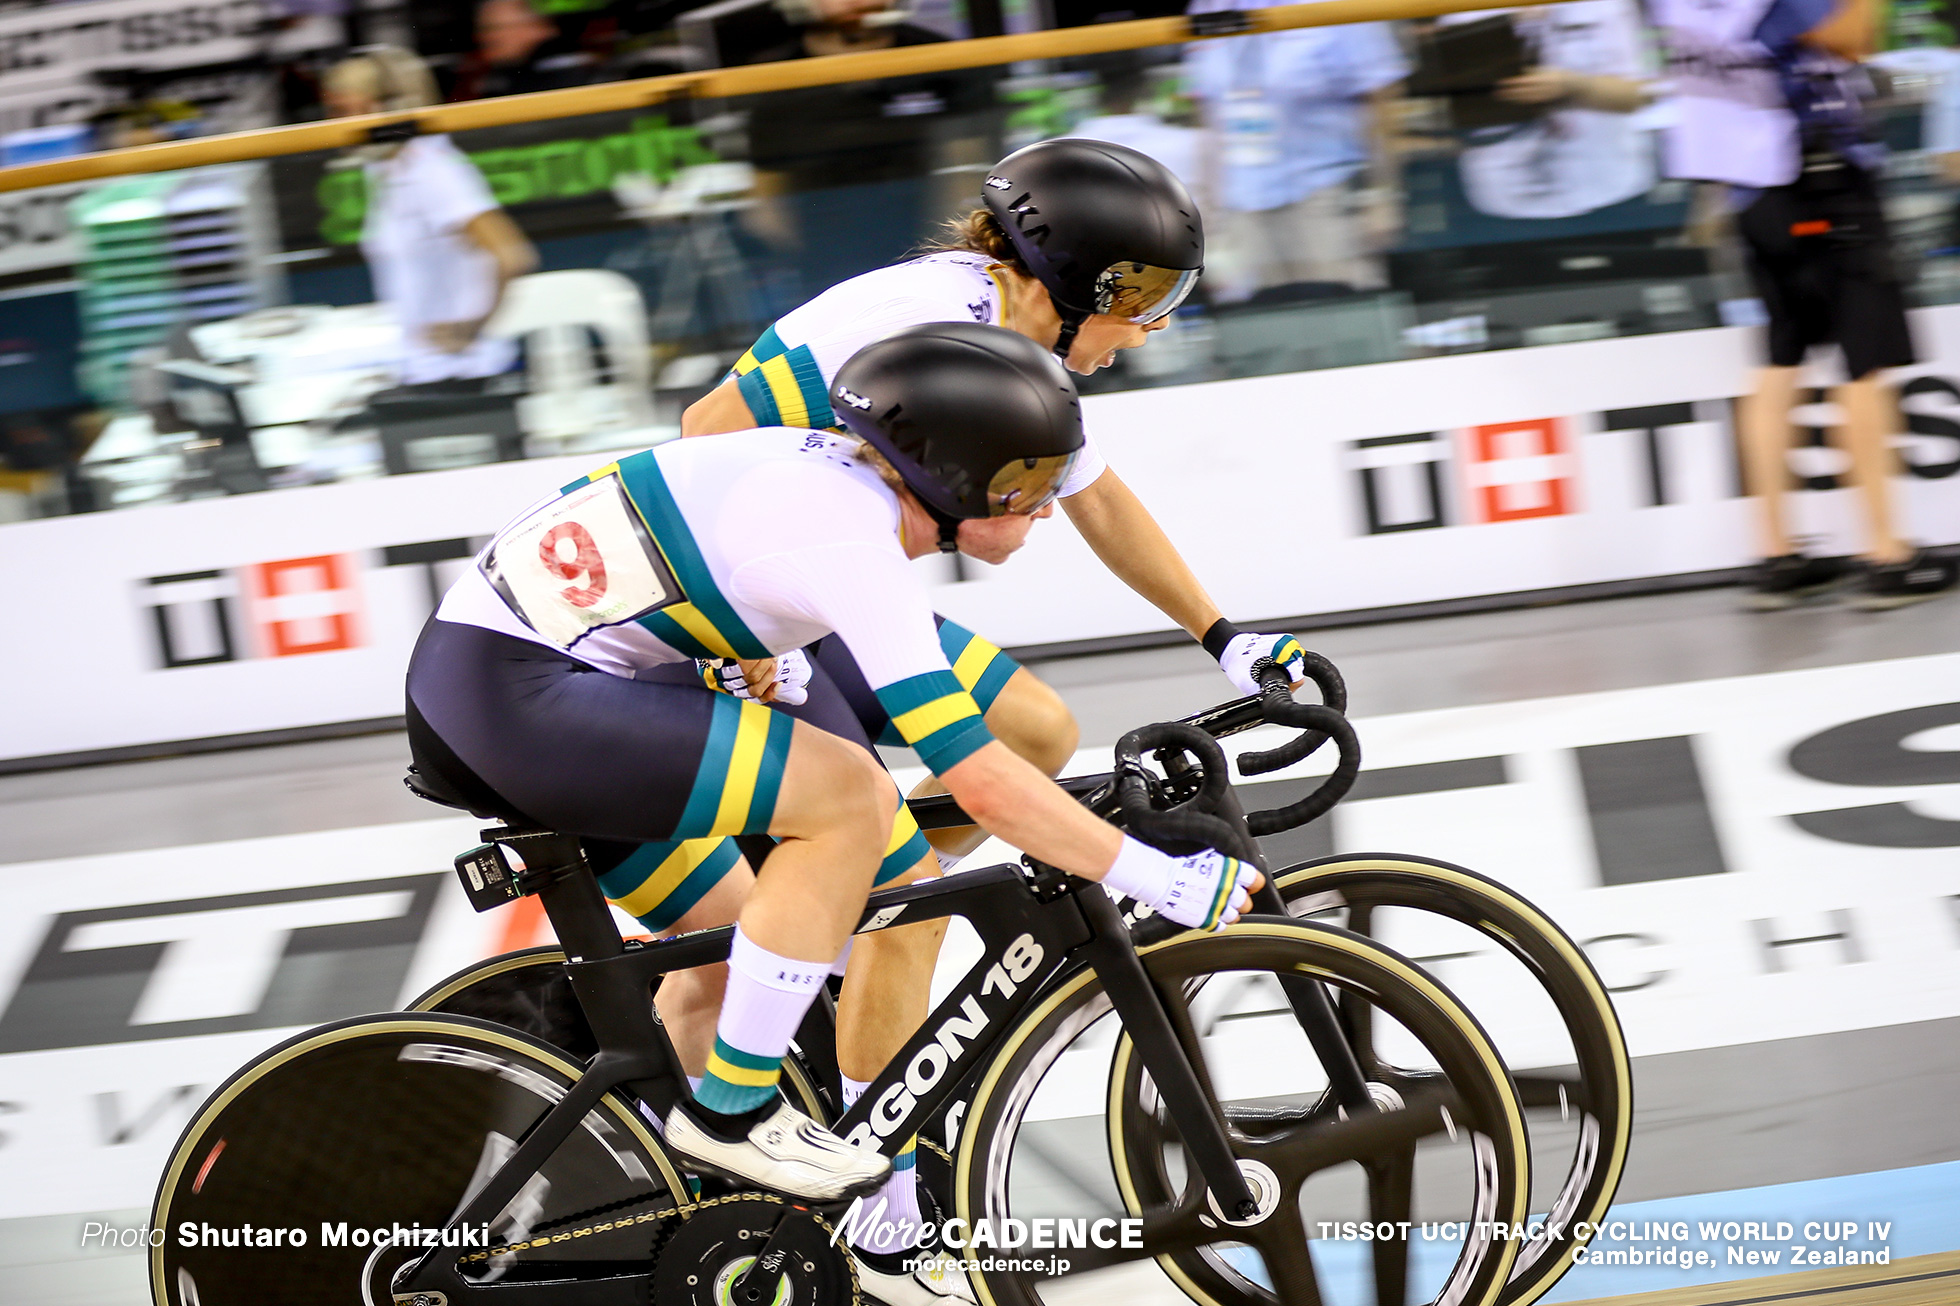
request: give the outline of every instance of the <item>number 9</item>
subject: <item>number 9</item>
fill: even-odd
[[[595,540],[584,526],[574,521],[560,523],[549,530],[541,539],[539,548],[540,560],[549,573],[568,581],[587,580],[585,586],[573,585],[561,591],[562,598],[574,607],[590,608],[606,593],[607,585],[605,565]],[[566,541],[573,545],[573,555],[569,560],[562,555],[559,546]]]

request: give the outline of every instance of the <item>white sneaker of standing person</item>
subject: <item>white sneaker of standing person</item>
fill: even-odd
[[[840,1201],[880,1186],[890,1174],[890,1161],[876,1152],[855,1148],[779,1098],[748,1129],[745,1137],[730,1139],[717,1134],[695,1118],[684,1103],[675,1105],[665,1121],[665,1141],[681,1157],[774,1192],[817,1202]]]

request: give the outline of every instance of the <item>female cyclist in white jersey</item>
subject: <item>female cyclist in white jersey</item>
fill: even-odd
[[[832,383],[847,360],[865,346],[912,325],[937,322],[981,322],[1005,328],[1051,350],[1078,374],[1111,364],[1117,350],[1141,346],[1187,296],[1203,268],[1203,225],[1195,204],[1174,175],[1138,151],[1110,143],[1062,138],[1031,145],[996,164],[982,186],[984,204],[953,224],[952,237],[938,251],[848,280],[789,313],[764,332],[721,385],[683,414],[683,435],[709,435],[776,423],[829,429],[850,416],[835,404]],[[1241,693],[1257,693],[1250,668],[1264,656],[1299,676],[1304,657],[1292,636],[1240,632],[1222,614],[1153,517],[1085,434],[1084,446],[1058,494],[1071,520],[1105,565],[1206,647]],[[860,990],[848,1022],[840,1017],[839,1057],[848,1096],[902,1047],[927,1012],[926,998],[944,921],[868,935],[847,984]],[[1076,750],[1078,729],[1060,697],[985,639],[941,617],[938,632],[949,662],[998,740],[1048,774],[1057,774]],[[757,696],[836,733],[847,733],[852,718],[874,742],[901,744],[845,644],[832,638],[781,660],[739,660],[710,673],[734,693]],[[895,882],[951,867],[986,836],[973,827],[936,831],[894,848],[893,861],[914,861],[928,838],[940,862],[885,868]],[[730,870],[720,891],[738,901],[740,870]],[[944,792],[930,777],[914,793]],[[940,548],[949,548],[948,527],[942,522]]]
[[[1048,507],[1081,448],[1079,406],[1067,374],[1039,348],[998,328],[967,323],[914,327],[866,349],[841,370],[832,392],[852,436],[781,427],[661,446],[597,470],[506,525],[447,596],[419,642],[407,676],[410,743],[424,778],[476,808],[599,839],[675,850],[664,892],[676,893],[738,833],[779,839],[742,903],[711,1047],[693,1094],[663,1121],[668,1144],[697,1163],[794,1196],[829,1201],[888,1182],[893,1167],[799,1116],[775,1095],[781,1059],[809,1004],[850,936],[890,844],[898,793],[867,749],[771,709],[710,691],[693,670],[696,657],[776,656],[834,635],[850,649],[885,713],[961,804],[987,829],[1049,864],[1103,882],[1184,924],[1211,929],[1235,919],[1259,884],[1255,871],[1213,851],[1175,859],[1120,834],[995,740],[945,657],[921,581],[907,563],[947,540],[981,560],[1004,561]],[[860,1252],[860,1277],[875,1297],[898,1306],[964,1291],[956,1281],[934,1290]],[[713,893],[682,917],[681,927],[709,924],[728,904]],[[682,1057],[704,1040],[668,1019]],[[662,892],[658,875],[635,891],[650,910]],[[858,999],[847,982],[839,1030]]]

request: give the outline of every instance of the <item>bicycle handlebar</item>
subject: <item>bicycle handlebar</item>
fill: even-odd
[[[1298,737],[1274,749],[1243,754],[1239,760],[1240,771],[1247,775],[1263,774],[1290,766],[1316,751],[1331,736],[1325,729],[1308,729]],[[1292,698],[1289,678],[1284,670],[1262,658],[1256,674],[1261,687],[1259,698],[1261,720],[1273,724],[1304,725],[1305,720],[1288,720],[1287,708],[1309,706],[1295,703]],[[1345,713],[1347,698],[1344,682],[1332,662],[1318,653],[1306,652],[1304,674],[1320,688],[1323,706],[1339,716]]]
[[[1335,769],[1320,786],[1296,802],[1286,806],[1247,814],[1247,829],[1256,837],[1295,828],[1323,815],[1347,795],[1359,774],[1360,764],[1359,738],[1333,699],[1337,693],[1343,708],[1346,700],[1345,689],[1331,663],[1316,654],[1308,654],[1331,672],[1334,688],[1310,672],[1329,700],[1321,705],[1293,701],[1287,671],[1269,662],[1258,670],[1262,716],[1267,722],[1301,728],[1304,733],[1280,748],[1240,756],[1240,769],[1243,774],[1258,774],[1278,769],[1310,754],[1330,737],[1334,740],[1340,757]]]
[[[1116,745],[1115,791],[1127,828],[1154,845],[1188,845],[1188,852],[1209,846],[1246,857],[1241,836],[1231,823],[1214,813],[1220,800],[1229,791],[1229,776],[1223,751],[1214,739],[1199,727],[1179,722],[1148,725],[1129,731]],[[1201,763],[1203,780],[1198,793],[1170,808],[1162,810],[1153,805],[1149,775],[1142,765],[1143,750],[1156,749],[1160,758],[1175,752],[1189,753]]]
[[[1142,807],[1132,812],[1134,786],[1125,780],[1147,781],[1140,758],[1146,749],[1180,748],[1203,762],[1207,785],[1224,782],[1229,773],[1217,740],[1269,723],[1302,729],[1303,734],[1274,749],[1244,753],[1239,760],[1241,773],[1256,776],[1294,764],[1332,737],[1341,755],[1335,770],[1319,788],[1292,805],[1248,814],[1248,826],[1254,837],[1277,833],[1314,820],[1337,804],[1351,788],[1360,768],[1359,742],[1343,713],[1348,699],[1345,684],[1337,668],[1323,655],[1307,652],[1304,673],[1321,690],[1322,704],[1293,701],[1286,673],[1269,662],[1258,670],[1262,693],[1228,702],[1170,723],[1162,723],[1131,732],[1138,740],[1126,769],[1122,741],[1118,746],[1118,773],[1060,778],[1057,783],[1074,796],[1088,802],[1106,785],[1114,783],[1125,813],[1168,840],[1215,846],[1220,829],[1207,825],[1202,836],[1175,818],[1166,826],[1155,821],[1166,814],[1148,806],[1147,782]],[[948,828],[972,823],[948,794],[910,800],[908,805],[923,829]],[[1162,733],[1179,727],[1196,732],[1205,742],[1181,733]],[[1229,833],[1230,824],[1211,817]]]

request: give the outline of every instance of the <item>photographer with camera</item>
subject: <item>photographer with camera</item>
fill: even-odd
[[[1739,418],[1747,486],[1760,502],[1761,561],[1749,600],[1756,609],[1782,608],[1833,587],[1845,572],[1842,559],[1805,555],[1790,536],[1784,499],[1789,483],[1790,413],[1806,351],[1833,342],[1843,349],[1848,380],[1834,392],[1843,415],[1841,436],[1868,525],[1859,607],[1889,608],[1933,597],[1955,585],[1955,564],[1912,547],[1898,535],[1888,478],[1896,465],[1889,440],[1900,424],[1896,400],[1877,373],[1914,362],[1904,296],[1878,189],[1882,151],[1865,122],[1864,103],[1871,89],[1859,62],[1874,49],[1878,22],[1876,0],[1653,0],[1652,12],[1664,44],[1677,119],[1666,136],[1666,166],[1673,177],[1727,183],[1753,281],[1769,315],[1769,366],[1760,370]]]

